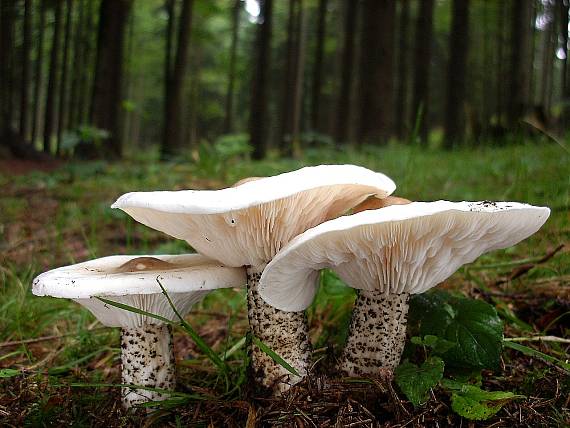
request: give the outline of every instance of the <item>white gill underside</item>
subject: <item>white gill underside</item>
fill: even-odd
[[[122,383],[166,390],[173,390],[175,386],[175,362],[173,350],[171,330],[167,324],[160,325],[146,325],[136,328],[122,328],[121,333],[121,353]],[[169,397],[159,392],[144,389],[123,387],[121,391],[123,407],[128,408],[145,402],[162,400]]]
[[[258,283],[261,275],[261,271],[249,268],[247,272],[248,283],[247,296],[249,324],[252,334],[285,360],[290,365],[295,369],[300,376],[296,376],[277,363],[254,344],[250,347],[251,367],[254,384],[271,390],[273,394],[278,394],[287,390],[306,376],[310,362],[311,348],[308,336],[308,325],[305,312],[285,312],[274,308],[263,301],[258,292]]]
[[[380,292],[360,290],[353,310],[347,342],[341,355],[338,367],[340,372],[348,376],[368,376],[391,377],[393,371],[399,364],[405,341],[409,293],[386,295]]]
[[[139,208],[128,208],[128,212],[141,222],[178,238],[186,240],[195,250],[202,254],[220,261],[228,266],[259,266],[268,262],[285,245],[293,238],[311,227],[341,215],[368,197],[373,191],[369,186],[347,185],[341,185],[313,189],[282,199],[239,210],[216,214],[195,214],[171,213]]]

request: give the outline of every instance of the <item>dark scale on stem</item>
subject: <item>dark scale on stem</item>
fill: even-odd
[[[349,376],[390,375],[399,364],[405,341],[409,294],[405,293],[387,295],[381,292],[360,290],[353,310],[347,343],[340,358],[339,369],[342,373]]]
[[[298,312],[285,312],[274,308],[263,301],[258,292],[258,286],[261,273],[248,268],[247,272],[248,290],[247,294],[248,310],[248,316],[251,330],[253,334],[292,366],[299,373],[300,377],[292,374],[286,369],[275,362],[254,344],[249,350],[255,385],[271,389],[275,393],[286,391],[292,385],[300,381],[306,374],[310,361],[311,349],[308,337],[308,325],[306,316],[304,311]]]
[[[121,342],[122,383],[164,389],[174,389],[175,383],[175,364],[173,351],[171,331],[169,325],[147,325],[143,328],[122,328]],[[166,398],[163,394],[153,391],[130,388],[122,388],[122,395],[123,405],[128,408],[141,403],[160,400]]]

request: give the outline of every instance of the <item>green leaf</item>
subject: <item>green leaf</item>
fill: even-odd
[[[455,343],[445,339],[443,339],[433,335],[427,335],[422,338],[418,336],[414,336],[411,338],[411,342],[416,345],[420,345],[428,347],[433,349],[435,353],[439,354],[444,353],[452,348],[457,345]]]
[[[260,348],[261,351],[268,355],[271,359],[294,375],[299,376],[298,372],[278,354],[270,348],[258,338],[254,336],[252,336],[253,343]]]
[[[503,325],[494,307],[482,301],[453,296],[445,292],[437,291],[416,296],[412,299],[410,307],[410,323],[412,331],[417,330],[420,336],[433,335],[455,344],[448,349],[434,349],[434,352],[442,357],[447,365],[468,368],[481,368],[498,369],[502,349]]]
[[[495,414],[510,400],[516,398],[524,398],[524,396],[518,395],[511,392],[501,391],[485,391],[476,386],[445,379],[442,382],[442,386],[452,391],[451,399],[452,409],[459,415],[468,419],[477,420],[482,420],[487,419]]]
[[[21,371],[16,369],[6,368],[4,369],[0,369],[0,378],[8,378],[17,376],[21,374]]]
[[[395,373],[395,381],[399,387],[409,400],[416,406],[425,403],[429,397],[429,392],[431,388],[435,387],[442,378],[444,370],[444,363],[442,359],[438,357],[430,357],[419,367],[413,363],[405,362],[396,368]]]

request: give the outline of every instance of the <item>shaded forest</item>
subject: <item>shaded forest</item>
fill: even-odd
[[[515,140],[520,134],[562,136],[570,115],[567,57],[569,1],[565,0],[516,1],[480,0],[245,0],[2,0],[0,12],[0,144],[4,153],[20,157],[117,158],[144,148],[157,147],[164,159],[179,156],[223,140],[261,160],[270,150],[285,156],[298,156],[306,147],[398,143],[452,148],[458,145],[500,144]]]

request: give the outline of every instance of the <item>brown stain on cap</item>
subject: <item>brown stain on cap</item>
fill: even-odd
[[[381,199],[374,197],[370,197],[358,205],[353,209],[353,213],[356,213],[367,210],[372,210],[384,208],[393,205],[405,205],[411,203],[411,201],[407,199],[395,196],[388,196],[388,197]]]
[[[117,273],[135,272],[154,271],[152,270],[172,269],[174,266],[174,264],[165,261],[154,257],[137,257],[125,263],[116,269]]]
[[[248,182],[255,181],[260,179],[264,177],[247,177],[238,181],[230,187],[237,187]]]

